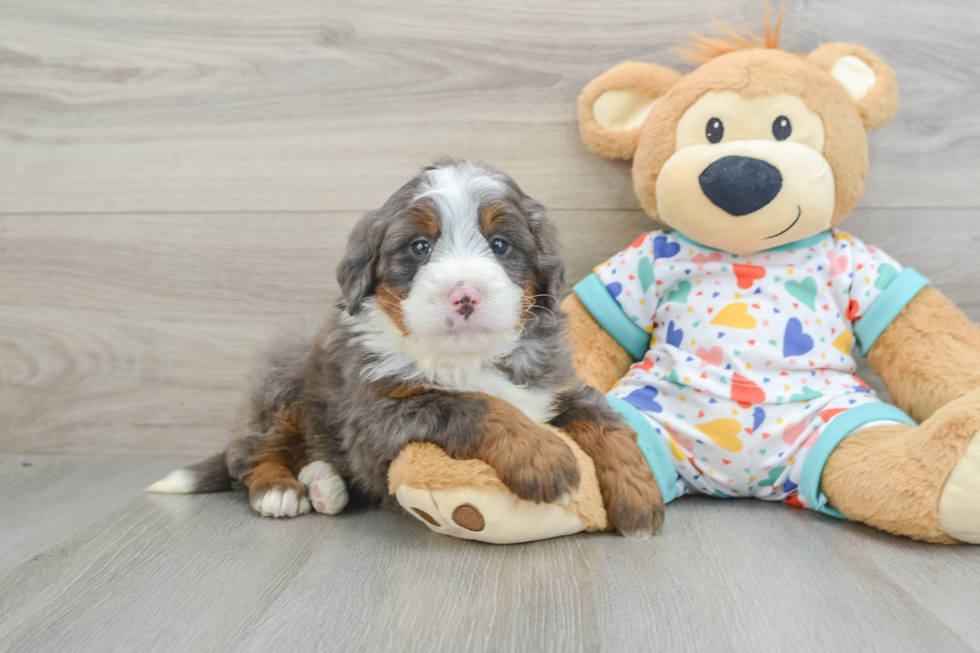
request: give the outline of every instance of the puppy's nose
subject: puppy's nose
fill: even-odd
[[[781,174],[775,166],[759,159],[741,156],[725,156],[710,164],[699,176],[700,185],[704,194],[712,203],[733,216],[740,216],[755,212],[770,203],[779,193],[782,183]]]
[[[471,287],[461,287],[453,290],[449,296],[449,301],[455,308],[457,313],[466,318],[475,311],[475,307],[482,301],[482,295],[479,290]]]

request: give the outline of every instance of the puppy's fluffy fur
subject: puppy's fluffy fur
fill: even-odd
[[[523,193],[510,177],[488,166],[470,162],[442,161],[426,168],[388,199],[381,209],[366,214],[355,227],[337,274],[343,295],[327,324],[304,328],[279,341],[261,363],[230,447],[223,453],[169,476],[149,489],[162,492],[204,492],[230,489],[235,482],[248,489],[252,507],[267,516],[293,516],[311,510],[332,513],[342,509],[349,492],[375,502],[387,502],[387,467],[409,441],[429,441],[443,447],[451,457],[484,459],[519,497],[538,502],[558,501],[576,491],[579,479],[575,458],[565,443],[539,424],[547,422],[566,430],[594,460],[611,522],[625,533],[649,534],[660,528],[664,509],[653,477],[636,444],[636,436],[607,405],[601,395],[576,380],[558,302],[565,280],[557,236],[541,205]]]

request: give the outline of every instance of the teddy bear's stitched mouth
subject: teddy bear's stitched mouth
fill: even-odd
[[[766,240],[778,237],[786,233],[794,227],[798,222],[801,216],[802,212],[801,206],[798,204],[798,214],[794,220],[787,228],[780,232],[771,236],[764,238]]]

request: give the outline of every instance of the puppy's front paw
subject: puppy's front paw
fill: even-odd
[[[250,505],[263,516],[276,518],[285,517],[293,517],[310,512],[311,506],[305,489],[299,484],[294,482],[275,485],[254,486],[249,489]]]
[[[298,476],[299,481],[307,488],[314,509],[319,513],[332,515],[340,513],[348,503],[349,495],[343,479],[338,475],[330,464],[320,461],[316,461],[305,466],[300,472]]]
[[[579,492],[580,474],[577,461],[571,449],[555,435],[543,429],[540,437],[531,442],[522,451],[506,452],[487,461],[496,469],[501,479],[519,498],[537,503],[550,503],[559,502],[566,503]]]
[[[645,539],[659,532],[663,526],[665,515],[665,508],[658,489],[655,497],[650,493],[639,488],[634,488],[625,492],[608,494],[607,505],[607,514],[611,524],[623,535],[637,537]]]
[[[623,535],[646,538],[660,531],[663,525],[665,516],[665,507],[659,487],[649,467],[641,460],[619,465],[608,465],[609,461],[596,460],[597,471],[609,521]]]

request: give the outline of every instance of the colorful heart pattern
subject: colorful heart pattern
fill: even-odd
[[[730,398],[737,403],[743,408],[748,408],[753,404],[760,403],[764,403],[766,399],[766,395],[763,389],[753,381],[736,372],[732,376]]]
[[[653,251],[654,259],[670,258],[678,254],[680,250],[680,245],[676,242],[671,241],[665,236],[657,236],[654,238]]]
[[[720,346],[715,346],[708,349],[701,347],[696,352],[697,357],[701,360],[701,365],[704,366],[710,365],[716,367],[721,365],[724,353]]]
[[[670,291],[667,296],[667,302],[673,302],[686,303],[692,288],[692,284],[686,280],[681,280],[677,285],[675,290]]]
[[[783,427],[782,438],[785,443],[789,445],[794,445],[798,439],[803,433],[806,428],[806,421],[799,421],[801,422],[788,423]]]
[[[802,323],[798,318],[794,317],[787,321],[783,337],[783,356],[787,358],[806,354],[812,350],[814,346],[814,341],[811,336],[803,332]]]
[[[854,339],[854,334],[850,331],[842,331],[832,342],[832,346],[846,356],[850,356],[852,344]]]
[[[650,350],[610,392],[642,412],[659,435],[676,471],[678,493],[696,492],[723,497],[759,496],[807,507],[807,499],[798,494],[801,470],[808,452],[827,426],[845,411],[881,400],[855,374],[853,326],[900,275],[901,266],[884,253],[841,231],[832,231],[799,243],[742,257],[705,248],[673,233],[660,231],[647,234],[594,271],[627,318],[650,335]],[[621,318],[595,315],[615,336],[623,328]]]
[[[743,442],[738,436],[742,429],[741,423],[736,420],[728,418],[721,418],[703,424],[697,425],[696,429],[709,438],[716,444],[730,452],[738,452],[742,450],[743,446]]]
[[[830,250],[827,254],[829,264],[828,271],[828,275],[831,277],[838,276],[847,270],[849,262],[847,256],[839,255],[834,250]]]
[[[703,271],[705,264],[713,262],[718,262],[722,260],[722,254],[719,252],[714,252],[707,255],[699,253],[692,257],[692,259],[699,271]]]
[[[658,413],[662,412],[663,408],[658,402],[654,401],[660,392],[657,389],[649,386],[645,386],[635,390],[623,398],[628,402],[640,410],[654,413]]]
[[[815,301],[817,293],[817,286],[816,282],[813,278],[808,276],[801,282],[790,280],[785,283],[787,292],[812,310],[815,310]]]
[[[637,274],[644,295],[655,282],[653,265],[649,258],[644,257],[640,260],[638,265]]]
[[[747,289],[751,288],[755,280],[763,279],[766,275],[766,268],[758,266],[739,264],[733,264],[733,268],[736,278],[738,287],[742,289]]]
[[[879,266],[877,276],[874,283],[874,287],[879,290],[883,290],[888,287],[891,283],[898,275],[898,270],[892,265],[886,263]]]
[[[748,314],[749,305],[743,302],[734,302],[723,307],[710,324],[744,330],[754,329],[757,324],[756,318]]]

